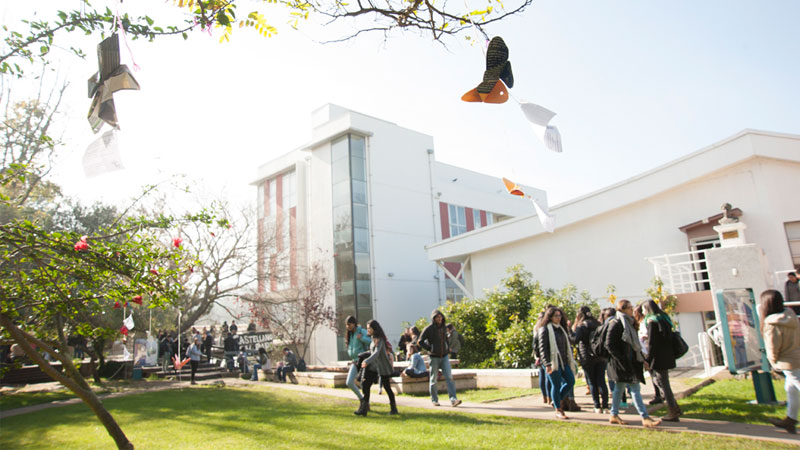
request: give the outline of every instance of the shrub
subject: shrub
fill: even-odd
[[[464,343],[459,354],[460,366],[465,367],[476,367],[488,359],[493,358],[495,349],[495,342],[493,337],[487,330],[486,326],[489,316],[486,302],[479,300],[465,300],[457,303],[449,303],[443,308],[448,320],[461,335],[464,339]]]

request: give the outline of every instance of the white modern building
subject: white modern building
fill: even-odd
[[[501,180],[436,161],[432,137],[328,103],[312,113],[312,137],[310,142],[259,167],[254,185],[258,193],[259,234],[262,240],[276,239],[261,258],[259,291],[267,295],[296,287],[301,281],[302,267],[317,261],[325,264],[337,287],[328,300],[341,318],[352,314],[363,324],[373,318],[379,321],[393,342],[400,336],[402,322],[414,322],[448,300],[459,300],[465,286],[445,276],[443,268],[457,276],[461,266],[456,263],[439,266],[427,258],[426,245],[484,228],[526,213],[531,205],[508,195]],[[342,337],[329,330],[315,332],[308,363],[324,363],[347,358]],[[525,191],[546,205],[546,192],[526,186]]]
[[[552,234],[544,231],[536,215],[525,215],[427,245],[428,258],[432,261],[464,264],[464,286],[480,298],[484,291],[498,285],[508,266],[522,263],[544,286],[558,288],[570,282],[589,291],[593,297],[604,298],[608,284],[616,285],[618,298],[642,299],[655,274],[660,275],[672,292],[679,294],[678,308],[680,327],[687,342],[697,344],[698,334],[714,324],[711,290],[727,287],[752,287],[757,294],[763,287],[782,287],[786,272],[800,268],[800,136],[751,130],[745,131],[649,171],[600,190],[549,208],[556,219],[556,230]],[[721,206],[726,203],[733,205],[729,215],[741,219],[741,244],[748,243],[759,249],[749,253],[760,261],[747,266],[760,274],[743,273],[744,268],[729,265],[715,274],[707,270],[715,248],[720,246],[720,234],[714,229],[722,215]]]

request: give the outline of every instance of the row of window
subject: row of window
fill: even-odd
[[[464,206],[459,206],[448,204],[450,234],[450,238],[468,232],[466,209]],[[482,228],[481,211],[482,210],[472,209],[474,229]],[[486,218],[486,226],[492,225],[494,222],[494,215],[490,212],[485,212]]]

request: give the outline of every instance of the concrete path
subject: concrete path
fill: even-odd
[[[396,396],[401,415],[405,406],[440,411],[483,414],[544,420],[556,420],[552,407],[544,404],[540,395],[536,395],[486,403],[463,402],[457,409],[450,406],[445,395],[440,397],[442,407],[434,407],[428,397]],[[800,435],[791,435],[768,425],[757,425],[729,422],[682,418],[678,423],[663,423],[657,429],[669,432],[685,432],[710,434],[738,438],[771,441],[800,446]],[[608,423],[608,414],[596,414],[592,412],[592,403],[584,386],[576,386],[575,391],[577,403],[583,408],[582,412],[567,413],[570,422],[619,427]],[[348,399],[353,399],[353,407],[358,405],[351,390],[266,382],[259,382],[259,386],[267,386],[275,388]],[[146,388],[137,388],[100,396],[103,399],[169,389],[191,389],[188,382],[173,382]],[[0,412],[0,419],[45,409],[80,403],[80,399],[75,398],[66,400],[36,405]],[[633,406],[620,416],[628,423],[630,428],[642,428],[640,419]],[[248,387],[253,386],[253,382],[235,378],[223,379],[226,386]],[[375,403],[388,404],[388,397],[373,392],[371,400]],[[653,386],[649,383],[642,388],[646,403],[653,395]],[[683,391],[686,386],[679,379],[675,379],[673,387],[676,392]],[[213,384],[219,380],[210,380],[199,384]]]

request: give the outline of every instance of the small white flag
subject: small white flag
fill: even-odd
[[[520,102],[520,106],[527,119],[535,125],[543,126],[547,126],[552,118],[557,114],[539,105],[522,101],[524,102]]]
[[[133,330],[134,328],[134,322],[132,314],[131,313],[128,318],[124,319],[123,324],[128,330]]]
[[[534,206],[538,217],[543,228],[549,233],[553,233],[555,228],[555,220],[554,216],[550,214],[546,205],[544,206],[539,203],[534,197],[530,197],[532,202]]]
[[[123,360],[133,359],[131,357],[131,356],[130,352],[127,349],[127,347],[123,346]]]
[[[545,126],[541,126],[534,124],[532,125],[534,132],[544,144],[546,148],[552,151],[562,153],[562,148],[561,137],[557,127],[549,125]]]

